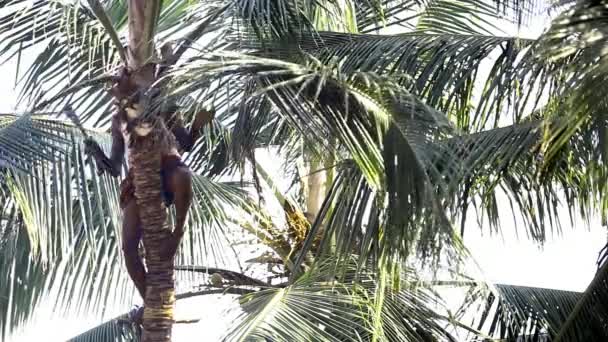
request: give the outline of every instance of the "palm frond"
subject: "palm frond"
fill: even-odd
[[[314,59],[310,64],[294,64],[281,61],[256,58],[228,58],[218,61],[203,61],[178,70],[175,93],[186,92],[198,85],[201,73],[216,77],[249,76],[251,81],[258,85],[255,93],[243,97],[244,105],[255,102],[259,98],[265,98],[273,105],[269,109],[286,118],[288,123],[306,139],[313,139],[318,142],[327,141],[326,136],[335,137],[343,149],[350,154],[373,191],[389,191],[389,213],[393,232],[400,234],[414,226],[414,222],[427,222],[434,232],[441,231],[452,239],[451,227],[448,219],[444,217],[434,196],[434,185],[441,189],[441,184],[432,184],[431,179],[438,182],[442,179],[432,174],[437,172],[431,162],[434,151],[428,149],[428,145],[435,139],[451,129],[446,118],[418,100],[400,86],[388,80],[370,73],[341,74],[341,70],[335,66],[326,66]],[[387,241],[404,241],[398,237],[385,234]],[[393,246],[407,254],[413,250],[403,247]],[[396,198],[411,198],[411,202],[405,201],[397,202]],[[399,142],[402,147],[398,149],[392,148]],[[404,180],[399,183],[395,183],[398,178]],[[434,215],[434,220],[425,215]],[[391,164],[398,159],[398,164]]]
[[[4,114],[0,115],[0,148],[1,146],[0,159],[5,167],[8,166],[23,170],[27,170],[33,164],[44,161],[53,161],[59,155],[67,152],[67,147],[71,145],[71,139],[74,128],[65,124],[60,121],[51,119],[48,115],[33,115],[29,113],[25,113],[20,115],[8,114]]]
[[[119,65],[124,53],[124,38],[121,34],[127,25],[127,7],[125,1],[112,1],[101,4],[97,1],[90,1],[88,7],[78,3],[59,1],[36,1],[31,7],[25,1],[13,1],[0,18],[0,35],[3,39],[0,49],[0,56],[8,60],[15,56],[33,52],[33,57],[18,59],[26,66],[24,75],[20,75],[20,104],[26,103],[37,110],[56,110],[68,104],[78,109],[78,114],[82,122],[88,122],[97,127],[102,127],[108,124],[109,118],[108,114],[112,101],[105,88],[108,81],[105,77]],[[193,40],[200,41],[200,36],[218,28],[208,26],[220,15],[208,9],[208,5],[200,6],[185,0],[165,2],[164,8],[158,8],[159,37],[183,42]],[[204,10],[191,11],[203,7],[210,17],[206,25],[198,23],[199,15]],[[199,27],[194,36],[186,34],[194,27]]]
[[[186,234],[182,243],[181,251],[176,258],[177,262],[182,264],[197,265],[205,264],[222,265],[238,265],[239,260],[234,245],[237,228],[230,224],[233,216],[246,217],[247,211],[251,209],[248,195],[238,184],[215,182],[205,177],[195,175],[193,182],[194,199],[189,215]]]
[[[554,340],[557,342],[564,341],[578,340],[607,339],[608,335],[608,263],[606,261],[598,270],[595,276],[582,295],[578,299],[559,329]]]
[[[436,0],[430,2],[428,6],[422,12],[416,24],[416,30],[427,33],[444,34],[448,33],[457,35],[460,34],[475,35],[482,34],[490,35],[493,33],[500,33],[500,29],[492,22],[500,20],[500,11],[495,7],[483,1],[468,0],[460,1],[452,1]]]
[[[435,305],[441,306],[441,299],[429,290],[422,287],[403,286],[401,290],[383,289],[383,283],[378,280],[373,273],[356,272],[356,262],[350,263],[351,268],[337,278],[327,276],[327,270],[333,268],[333,261],[326,264],[321,262],[319,266],[306,273],[296,282],[284,288],[264,290],[243,296],[239,300],[243,311],[233,328],[227,335],[228,340],[270,339],[274,341],[308,340],[325,341],[372,341],[378,339],[406,341],[424,341],[437,339],[454,340],[442,324],[443,318],[437,314]],[[415,273],[405,269],[401,275],[402,284],[417,283]],[[381,306],[376,303],[381,292]]]
[[[2,185],[8,190],[3,193],[2,203],[9,203],[12,216],[2,217],[4,234],[2,243],[8,247],[3,250],[1,269],[2,295],[5,315],[1,316],[0,325],[4,335],[25,323],[41,302],[50,299],[58,315],[69,313],[93,313],[104,315],[96,309],[107,305],[126,304],[134,293],[125,274],[116,265],[123,264],[119,251],[118,230],[120,214],[117,201],[117,182],[113,179],[96,176],[94,167],[86,162],[78,144],[72,142],[63,154],[59,154],[52,161],[29,166],[28,172],[16,172],[6,168],[2,170]]]
[[[562,105],[564,109],[572,113],[570,122],[564,125],[569,127],[571,134],[579,127],[591,121],[596,125],[601,143],[604,164],[608,160],[605,137],[606,117],[605,113],[607,106],[605,99],[605,92],[599,90],[598,86],[605,83],[608,78],[608,65],[606,61],[606,47],[608,43],[605,23],[608,18],[606,11],[607,1],[592,2],[584,1],[575,1],[570,9],[560,14],[552,23],[551,27],[539,40],[539,55],[565,65],[562,85],[565,90],[565,98]],[[556,144],[555,149],[559,148],[561,144]]]
[[[212,7],[209,10],[207,6],[203,8],[198,8],[193,11],[192,18],[186,22],[191,22],[194,27],[189,29],[187,34],[183,36],[175,52],[175,58],[178,59],[190,48],[194,46],[197,41],[207,32],[217,30],[218,22],[225,13],[229,5],[222,6]]]
[[[125,50],[121,41],[110,19],[106,13],[104,7],[99,1],[95,0],[87,0],[91,10],[103,26],[110,38],[114,44],[114,46],[117,50],[121,60],[124,65],[128,64]],[[156,20],[152,21],[156,23]]]
[[[71,84],[98,77],[117,64],[119,60],[116,47],[108,33],[88,8],[75,3],[56,1],[35,1],[33,5],[19,4],[4,13],[0,20],[5,24],[0,26],[0,35],[3,39],[2,56],[9,59],[13,56],[12,52],[21,54],[35,52],[33,60],[28,57],[25,63],[31,63],[21,77],[20,102],[28,101],[33,107],[40,102],[54,97]],[[87,88],[73,95],[73,105],[79,107],[79,111],[86,119],[99,110],[103,111],[111,103],[110,98],[103,91],[104,83],[90,83]],[[48,108],[60,108],[65,105],[66,98],[57,98]],[[92,102],[88,95],[95,92],[100,95]]]
[[[441,147],[436,161],[438,170],[447,167],[457,167],[448,173],[451,178],[449,184],[458,184],[454,192],[454,200],[445,204],[453,213],[461,216],[461,234],[464,234],[467,210],[470,205],[476,208],[480,225],[485,226],[489,222],[489,228],[498,230],[506,218],[500,214],[509,214],[504,210],[497,210],[500,196],[505,196],[511,204],[513,216],[524,220],[528,236],[536,241],[544,242],[548,228],[559,227],[557,208],[564,193],[567,200],[566,206],[571,209],[578,205],[573,198],[580,198],[582,206],[585,198],[593,198],[593,194],[587,188],[578,186],[577,181],[572,176],[579,172],[584,172],[586,161],[568,162],[562,158],[575,150],[565,149],[559,157],[552,160],[544,159],[542,145],[544,141],[544,133],[552,128],[548,122],[536,120],[524,123],[503,127],[462,136],[455,136],[441,143],[451,147]],[[450,163],[454,152],[462,162],[457,164]],[[448,152],[448,162],[444,164],[441,154]],[[563,186],[558,190],[557,185]],[[581,158],[587,158],[581,154]]]
[[[377,30],[395,25],[400,25],[404,27],[408,25],[412,25],[410,21],[416,17],[416,13],[422,10],[426,2],[413,0],[403,1],[384,0],[382,1],[353,1],[355,6],[358,32],[364,33],[373,30]]]
[[[500,0],[488,1],[469,0],[445,2],[440,0],[382,0],[380,1],[354,1],[359,32],[365,33],[393,26],[400,26],[405,30],[412,30],[426,18],[433,18],[426,24],[431,24],[432,27],[441,30],[452,28],[465,29],[470,25],[477,26],[481,23],[490,24],[485,27],[492,26],[488,21],[506,20],[520,24],[527,24],[532,17],[547,7],[543,1],[504,1]]]
[[[556,340],[559,331],[563,328],[572,312],[584,295],[578,292],[498,284],[495,288],[496,292],[490,293],[481,303],[480,319],[472,324],[477,324],[477,329],[484,331],[491,337],[509,341],[521,340],[533,342],[537,341]],[[575,335],[570,335],[564,340],[573,341],[595,340],[599,341],[607,338],[608,331],[605,322],[605,312],[599,311],[589,311],[585,323],[577,327]]]
[[[457,34],[451,33],[432,34],[421,32],[392,35],[362,35],[332,32],[319,32],[315,35],[303,35],[296,41],[264,46],[254,38],[246,35],[235,37],[245,48],[253,50],[256,54],[298,63],[302,60],[301,51],[313,55],[326,64],[340,60],[341,70],[346,73],[373,72],[393,79],[429,105],[443,112],[464,131],[473,132],[496,126],[507,119],[512,122],[518,122],[538,107],[542,96],[560,94],[558,72],[563,70],[563,63],[553,64],[537,56],[536,50],[530,49],[534,44],[533,40],[476,33]],[[527,96],[519,96],[523,92]]]
[[[121,342],[137,342],[140,338],[137,329],[134,329],[132,324],[128,320],[128,316],[125,314],[109,321],[103,323],[83,333],[68,340],[70,342],[108,342],[112,341]]]
[[[123,265],[119,240],[121,217],[118,201],[118,182],[108,176],[97,176],[93,164],[86,161],[81,149],[81,132],[70,124],[40,116],[6,116],[8,130],[0,130],[0,140],[7,148],[2,157],[3,165],[0,169],[3,204],[0,219],[0,233],[4,254],[0,264],[2,291],[0,304],[5,308],[0,325],[3,334],[25,323],[42,299],[50,297],[58,314],[86,312],[104,315],[98,308],[108,305],[123,305],[129,303],[134,293],[127,275],[117,265]],[[190,212],[187,232],[178,260],[189,265],[205,263],[231,265],[238,259],[233,248],[235,234],[227,224],[233,215],[241,215],[246,210],[251,210],[246,193],[237,185],[229,183],[217,183],[201,176],[194,176],[195,199]],[[88,131],[100,141],[105,149],[109,149],[109,136]],[[179,281],[188,282],[188,276],[182,276]],[[16,151],[14,155],[7,155],[11,151]]]
[[[2,55],[4,60],[8,59],[6,55],[10,58],[19,52],[19,50],[24,51],[43,42],[50,36],[57,33],[62,29],[63,9],[62,4],[55,1],[50,2],[46,1],[34,1],[34,2],[23,0],[7,0],[2,2],[0,7],[10,9],[5,12],[0,19],[0,31],[3,38],[3,42],[0,49],[0,55]]]
[[[412,159],[404,154],[408,149],[407,145],[397,148],[403,135],[411,144],[411,151],[418,161],[420,173],[414,174],[411,168],[387,175],[386,182],[400,179],[401,184],[393,183],[393,191],[405,191],[416,196],[395,192],[395,198],[423,199],[424,207],[440,212],[445,206],[452,209],[450,217],[460,216],[463,227],[470,198],[476,206],[481,206],[483,214],[494,228],[498,228],[501,215],[497,209],[498,198],[506,194],[515,215],[524,218],[530,238],[543,242],[548,228],[561,227],[556,214],[560,203],[565,202],[572,216],[577,208],[584,214],[606,205],[606,200],[595,200],[602,191],[602,183],[591,176],[598,173],[597,139],[594,127],[581,127],[574,136],[564,129],[564,120],[560,115],[546,122],[538,118],[551,111],[551,107],[547,107],[518,124],[464,136],[448,130],[446,136],[421,144],[425,120],[407,120],[401,123],[394,112],[390,115],[396,126],[386,135],[384,145],[402,153],[405,161]],[[261,133],[265,124],[279,120],[294,128],[290,134],[297,133],[312,146],[327,141],[326,137],[342,134],[331,131],[341,123],[317,121],[313,113],[320,108],[293,99],[307,97],[305,76],[301,76],[292,90],[286,90],[292,83],[262,83],[262,92],[276,92],[268,97],[244,96],[242,113],[249,119],[259,115],[259,122],[249,128],[248,138]],[[365,176],[381,174],[390,168],[383,166],[377,169],[365,169],[374,164],[368,151],[356,151],[358,142],[347,142],[349,137],[340,138]],[[443,231],[445,239],[435,236],[436,230],[426,230],[419,224],[415,230],[394,229],[401,234],[411,234],[408,239],[420,238],[420,232],[431,232],[418,251],[431,254],[441,243],[434,244],[430,241],[447,241],[452,238],[450,228]],[[282,75],[293,72],[262,67],[257,71],[250,71],[249,66],[228,63],[221,66],[222,75],[241,72],[246,75],[257,75],[253,80],[275,74]],[[352,226],[346,218],[352,218],[369,211],[371,207],[355,200],[356,206],[339,215],[344,219],[336,221],[336,227],[343,226],[345,235],[340,235],[340,240],[348,237],[351,242],[357,229],[345,229]],[[331,94],[335,107],[328,111],[320,110],[321,117],[330,117],[337,112],[348,110],[349,115],[358,110],[354,101],[342,105],[341,97]],[[387,111],[410,112],[412,107],[407,100]],[[548,147],[562,140],[566,141],[559,152],[548,154]],[[327,203],[327,212],[337,215],[338,211],[330,210],[334,200],[346,205],[337,195]],[[249,138],[236,147],[252,150],[254,139]],[[427,177],[434,190],[425,189],[418,181]],[[357,68],[344,62],[339,70],[346,73]],[[391,209],[405,217],[408,212],[404,206]],[[423,195],[438,191],[436,203]],[[388,147],[380,160],[393,160]],[[306,251],[316,237],[314,225]],[[260,99],[271,102],[274,106],[262,108]],[[378,95],[371,92],[370,97],[386,106]],[[359,251],[364,255],[371,250],[369,244]],[[349,81],[358,91],[366,87],[356,88],[356,78]],[[402,241],[406,237],[399,235],[390,241]],[[366,201],[374,202],[375,196],[367,194]],[[410,184],[403,174],[413,174]],[[363,135],[356,141],[371,141]],[[343,234],[331,231],[327,241],[332,241],[331,234]],[[432,226],[441,223],[430,221],[424,221]],[[243,88],[237,88],[235,94],[242,94]],[[355,193],[349,193],[348,198],[357,198]],[[409,167],[412,162],[400,163]],[[442,223],[448,228],[448,219]],[[262,93],[249,90],[253,95]],[[365,149],[374,144],[366,143]],[[375,184],[367,178],[367,184]],[[421,208],[411,203],[412,208]],[[301,68],[296,74],[304,73]],[[320,220],[319,225],[326,224]]]
[[[237,24],[241,23],[252,30],[259,38],[269,40],[280,38],[286,38],[292,36],[296,36],[301,32],[315,32],[312,22],[312,19],[316,3],[312,1],[274,0],[247,0],[232,2],[230,11],[232,17],[236,19]]]

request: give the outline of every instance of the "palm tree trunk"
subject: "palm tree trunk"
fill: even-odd
[[[171,341],[171,336],[173,321],[173,311],[175,300],[173,258],[164,261],[160,256],[161,243],[169,237],[170,231],[166,222],[167,214],[161,195],[160,160],[159,138],[152,134],[138,139],[137,143],[129,147],[129,165],[133,173],[133,181],[135,189],[135,195],[143,228],[143,242],[146,253],[145,260],[147,270],[142,342]],[[154,52],[153,37],[160,4],[159,0],[129,0],[129,43],[128,64],[133,69],[138,69],[148,62]]]
[[[306,212],[309,220],[314,221],[321,209],[321,207],[327,195],[333,181],[335,164],[335,151],[333,144],[322,160],[312,153],[308,153],[309,160],[305,163],[306,167],[306,176],[303,177],[304,192],[306,197]]]
[[[174,274],[174,262],[173,258],[163,260],[160,256],[161,243],[167,240],[170,231],[166,223],[167,216],[165,207],[161,197],[160,184],[160,155],[158,151],[157,143],[155,137],[150,136],[143,139],[129,150],[129,162],[133,173],[136,199],[139,209],[143,231],[143,242],[146,253],[145,260],[147,269],[145,303],[144,309],[142,341],[171,341],[171,335],[173,320],[173,309],[175,301]]]
[[[318,160],[313,160],[309,163],[308,174],[306,177],[306,191],[308,195],[306,198],[306,211],[310,219],[314,220],[320,211],[327,189],[327,176],[326,172],[322,167],[323,164]]]

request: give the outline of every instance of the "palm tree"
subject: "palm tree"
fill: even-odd
[[[199,107],[213,102],[218,120],[186,160],[195,172],[195,201],[189,220],[189,230],[176,261],[157,262],[158,240],[166,224],[158,186],[158,156],[151,140],[130,150],[130,166],[135,169],[139,204],[144,214],[147,265],[159,278],[147,293],[143,340],[170,340],[173,300],[190,294],[174,294],[173,271],[178,270],[178,283],[204,285],[190,295],[222,292],[239,294],[241,313],[227,339],[364,341],[433,341],[490,338],[550,338],[561,341],[604,340],[607,335],[607,268],[604,262],[586,292],[579,294],[502,286],[491,287],[456,270],[470,259],[463,241],[468,208],[475,207],[490,229],[499,229],[505,203],[510,202],[513,213],[525,221],[529,237],[542,243],[549,227],[558,227],[559,203],[587,219],[599,212],[605,220],[608,204],[605,92],[601,86],[606,77],[605,2],[565,1],[551,8],[559,15],[537,40],[499,34],[493,21],[521,23],[534,18],[540,3],[465,1],[207,1],[1,1],[0,54],[18,63],[33,50],[37,55],[21,77],[21,100],[27,111],[2,115],[0,123],[1,208],[0,215],[0,299],[2,335],[23,324],[45,296],[56,295],[55,306],[61,310],[104,314],[100,308],[128,303],[132,290],[119,267],[117,185],[113,179],[97,176],[82,154],[82,139],[91,135],[107,144],[111,97],[103,86],[119,64],[142,65],[165,41],[177,42],[174,64],[160,81],[164,100],[177,101],[188,118]],[[234,256],[231,247],[244,231],[267,251],[252,261],[273,270],[250,275],[206,265],[203,251],[211,251],[216,264]],[[283,189],[256,157],[255,150],[278,147],[297,191]],[[119,317],[77,338],[83,340],[115,340],[139,334]],[[467,289],[467,298],[458,310],[436,304],[445,285]],[[254,192],[221,180],[237,171],[251,174]],[[276,218],[255,196],[279,203],[284,218]],[[68,103],[79,117],[69,122],[57,116]],[[263,281],[260,273],[276,279]],[[123,45],[139,48],[127,52]],[[400,34],[386,34],[397,27]],[[474,324],[463,324],[472,316]]]

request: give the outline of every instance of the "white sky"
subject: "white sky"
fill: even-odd
[[[563,217],[564,230],[562,235],[550,236],[543,248],[525,238],[525,227],[517,227],[511,220],[503,223],[503,236],[489,236],[487,228],[482,235],[471,215],[469,226],[465,233],[465,243],[469,248],[489,281],[499,283],[580,291],[584,290],[594,274],[597,255],[606,242],[607,238],[606,230],[596,221],[588,231],[580,222],[574,227],[570,226],[566,216]],[[175,326],[174,341],[200,340],[209,341],[217,341],[232,319],[222,313],[230,306],[230,299],[216,295],[201,299],[191,299],[178,303],[177,310],[178,319],[201,318],[201,324]],[[16,342],[27,342],[36,340],[55,341],[62,341],[74,336],[100,323],[94,319],[85,317],[71,317],[59,319],[51,319],[52,313],[49,306],[42,306],[31,324],[10,339]],[[0,68],[0,94],[4,94],[0,108],[0,112],[8,112],[13,110],[16,96],[13,87],[15,76],[15,65],[8,64]],[[535,36],[542,30],[544,23],[540,21],[525,32],[527,36]],[[272,155],[257,159],[269,167],[270,173],[281,174],[277,164],[264,162]],[[507,29],[507,34],[517,34],[516,29]],[[124,312],[126,308],[116,308],[116,314]],[[517,239],[515,232],[517,228],[521,238]],[[505,210],[511,210],[505,205]]]

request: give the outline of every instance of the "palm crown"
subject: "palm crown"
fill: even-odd
[[[239,294],[242,311],[227,339],[411,341],[456,340],[456,332],[466,332],[468,340],[548,335],[559,341],[601,340],[608,337],[606,280],[608,272],[602,258],[598,273],[584,294],[506,286],[493,287],[456,270],[471,259],[462,240],[468,208],[477,208],[483,227],[500,228],[502,203],[510,202],[513,214],[522,218],[532,239],[542,243],[549,227],[560,227],[557,211],[560,204],[587,219],[599,212],[605,225],[608,210],[606,93],[602,86],[607,76],[606,1],[566,1],[554,4],[469,0],[439,1],[173,1],[161,1],[153,37],[157,47],[171,41],[175,47],[167,72],[158,82],[163,91],[162,101],[177,101],[189,124],[200,108],[213,106],[217,116],[185,160],[195,172],[195,202],[191,211],[186,238],[178,256],[178,284],[208,293],[221,281],[225,293]],[[82,139],[93,135],[108,150],[112,99],[105,86],[126,55],[127,3],[123,1],[12,1],[1,1],[0,49],[3,59],[27,66],[20,76],[21,112],[0,115],[0,309],[0,331],[4,336],[27,321],[43,298],[54,296],[58,312],[99,312],[100,306],[129,304],[133,291],[120,267],[118,232],[120,218],[116,180],[96,174],[83,153]],[[241,261],[234,246],[245,234],[268,252],[256,264],[271,265],[276,272],[236,273]],[[277,148],[295,185],[286,190],[276,185],[254,153],[256,149]],[[521,24],[545,15],[552,14],[552,24],[536,39],[509,37],[499,31],[496,22]],[[78,337],[83,340],[113,340],[138,333],[112,320]],[[459,310],[434,306],[444,286],[462,287],[469,294]],[[280,204],[280,218],[255,198],[264,194]],[[75,109],[76,119],[63,116],[67,105]],[[236,180],[250,174],[253,184]],[[277,278],[262,282],[260,274]],[[473,324],[461,323],[473,316]]]

